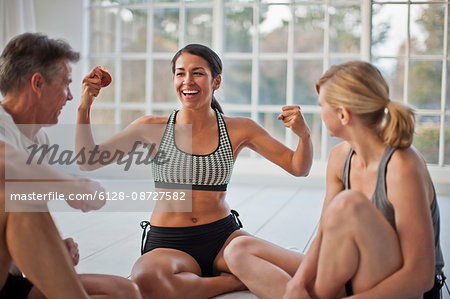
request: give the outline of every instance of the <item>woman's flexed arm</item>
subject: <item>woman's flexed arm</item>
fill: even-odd
[[[285,106],[278,118],[283,121],[285,126],[291,129],[299,138],[299,142],[295,151],[288,148],[273,137],[262,127],[255,122],[249,119],[244,119],[240,121],[244,122],[239,127],[246,128],[245,132],[246,146],[254,150],[269,160],[278,165],[288,172],[296,176],[306,176],[309,172],[312,163],[313,151],[310,136],[310,131],[300,111],[299,106]]]
[[[299,106],[295,105],[293,106],[284,106],[281,113],[278,118],[283,121],[285,127],[290,128],[294,134],[295,134],[299,137],[299,141],[296,149],[292,156],[292,164],[294,172],[304,174],[308,174],[312,164],[313,148],[310,136],[310,130],[302,114]]]
[[[99,95],[101,88],[101,73],[98,69],[94,69],[83,79],[82,96],[78,111],[76,138],[75,146],[77,154],[83,151],[84,155],[78,154],[78,161],[80,169],[85,170],[93,170],[115,162],[121,159],[142,146],[147,147],[148,150],[156,151],[156,145],[151,147],[160,136],[162,136],[163,126],[155,126],[155,124],[164,124],[167,120],[167,118],[160,117],[144,116],[136,120],[130,125],[122,131],[112,136],[100,143],[96,145],[92,132],[90,117],[90,110],[95,98]]]
[[[76,153],[78,153],[82,150],[87,151],[92,151],[96,145],[92,134],[90,118],[90,113],[91,107],[95,97],[97,97],[100,91],[101,87],[101,75],[100,70],[92,69],[90,73],[83,79],[82,86],[82,92],[81,101],[78,110],[77,121],[76,140],[75,145]],[[84,170],[89,170],[87,163],[80,164],[80,168]],[[78,162],[80,163],[82,162],[79,157]]]

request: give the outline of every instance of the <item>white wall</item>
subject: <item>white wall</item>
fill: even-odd
[[[52,38],[61,38],[67,41],[76,51],[80,52],[82,48],[83,8],[83,0],[34,0],[35,11],[36,31],[45,34]],[[81,61],[72,66],[72,76],[73,82],[70,88],[75,99],[70,103],[66,104],[60,116],[60,123],[76,123],[76,113],[81,93],[81,81],[84,76],[82,73]]]

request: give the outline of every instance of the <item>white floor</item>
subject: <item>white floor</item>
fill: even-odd
[[[264,177],[252,178],[244,176],[235,176],[229,186],[227,198],[231,208],[238,211],[245,230],[255,235],[285,247],[294,247],[301,251],[305,250],[314,234],[320,214],[325,191],[323,182],[313,181],[306,178],[296,178]],[[149,219],[149,213],[90,212],[85,214],[73,212],[59,212],[53,214],[56,223],[64,237],[72,237],[78,242],[81,256],[80,262],[76,269],[80,273],[97,273],[112,274],[128,277],[134,262],[140,254],[140,243],[142,230],[139,225],[140,221]],[[450,207],[450,197],[440,195],[438,199],[441,211],[441,244],[446,262],[445,273],[450,276]],[[249,292],[239,292],[216,297],[222,299],[241,298],[257,298]],[[443,297],[450,299],[448,295]]]

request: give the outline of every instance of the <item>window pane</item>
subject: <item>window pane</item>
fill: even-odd
[[[222,80],[221,87],[217,90],[213,94],[215,98],[219,103],[220,104],[222,104],[226,102],[226,99],[224,95],[223,80],[222,78]]]
[[[230,3],[230,2],[245,3],[249,3],[254,1],[252,0],[225,0],[225,2]]]
[[[261,0],[261,3],[288,3],[291,1],[287,0]]]
[[[260,38],[261,52],[287,52],[288,28],[288,23],[291,18],[291,12],[289,6],[285,5],[270,5],[266,6],[261,6],[261,12],[259,28]]]
[[[145,115],[145,113],[144,109],[135,109],[133,110],[122,110],[121,113],[121,124],[126,125],[130,124],[132,122],[138,118]]]
[[[150,0],[120,0],[120,3],[123,4],[141,4],[150,3]]]
[[[332,58],[329,60],[329,64],[330,66],[335,65],[339,65],[347,62],[356,60],[360,60],[360,58],[358,54],[357,56],[345,58]]]
[[[236,117],[242,117],[251,118],[251,113],[249,112],[245,112],[229,111],[225,111],[225,113],[227,116]]]
[[[145,91],[146,87],[145,84],[146,64],[145,60],[123,60],[122,65],[122,83],[121,102],[145,102]]]
[[[442,2],[442,0],[416,0],[415,2]],[[391,0],[376,0],[376,2],[394,2]],[[395,2],[408,2],[408,0],[395,0]]]
[[[321,153],[321,135],[322,121],[319,113],[304,113],[303,115],[311,131],[311,140],[313,145],[314,153],[314,158],[316,159],[320,159]],[[297,146],[299,138],[298,136],[293,133],[293,141],[292,145],[293,145],[292,149],[295,150]]]
[[[229,111],[225,111],[225,115],[227,116],[236,117],[242,117],[251,118],[251,114],[248,112],[243,112]],[[250,149],[246,147],[242,149],[238,157],[244,157],[249,158],[251,154],[252,150],[250,150]]]
[[[445,16],[444,12],[445,6],[441,5],[411,5],[411,46],[411,54],[443,54],[444,25]]]
[[[163,116],[169,116],[173,110],[153,110],[152,115]]]
[[[282,121],[278,120],[278,117],[279,113],[258,113],[258,123],[262,126],[275,138],[282,143],[285,144],[285,135],[286,129],[284,126]]]
[[[446,117],[445,128],[445,155],[444,162],[446,165],[450,165],[450,117],[448,116]]]
[[[90,15],[90,51],[93,53],[111,53],[115,52],[116,21],[116,17],[118,9],[116,8],[108,8],[106,9],[92,9]]]
[[[99,97],[95,100],[103,103],[106,102],[114,102],[114,94],[116,79],[116,74],[114,66],[114,62],[112,60],[104,59],[91,59],[90,64],[90,68],[88,69],[91,69],[97,66],[101,66],[107,70],[110,74],[112,78],[112,83],[105,88],[102,88]]]
[[[329,155],[334,146],[335,146],[344,141],[343,139],[335,137],[329,135],[329,131],[328,133],[327,140],[327,157],[329,157]],[[342,163],[344,162],[343,160]]]
[[[147,10],[136,10],[124,8],[120,11],[122,26],[123,33],[122,34],[122,52],[146,52],[147,34]]]
[[[427,163],[431,163],[438,164],[439,144],[440,117],[438,116],[416,116],[416,126],[413,144],[423,155]]]
[[[154,3],[159,3],[174,2],[180,2],[180,0],[153,0]]]
[[[165,103],[172,102],[176,103],[178,101],[176,94],[174,90],[173,81],[173,77],[172,73],[170,69],[170,60],[154,60],[153,65],[153,101]]]
[[[225,51],[230,52],[252,52],[252,36],[251,31],[253,28],[253,9],[250,7],[242,7],[234,6],[232,7],[227,7],[225,11],[225,22],[224,26],[226,34],[225,37]]]
[[[198,2],[196,3],[203,2],[212,2],[212,0],[185,0],[185,2]]]
[[[376,0],[376,2],[392,2],[392,0]],[[397,0],[394,2],[405,2],[405,3],[409,1],[407,0]]]
[[[450,109],[450,60],[447,60],[447,75],[446,92],[446,108],[447,110]]]
[[[91,111],[91,123],[94,124],[115,124],[115,116],[114,109],[108,109],[96,108],[94,104]]]
[[[388,84],[390,93],[389,96],[391,100],[403,101],[403,96],[404,74],[404,65],[403,60],[393,59],[377,59],[372,62],[380,71]]]
[[[408,9],[407,5],[385,4],[387,5],[373,5],[372,26],[372,53],[376,56],[391,56],[404,55],[406,47],[405,46],[407,39],[407,31]]]
[[[286,65],[287,65],[285,61],[261,61],[259,65],[260,65],[260,72],[259,77],[260,81],[259,86],[259,103],[267,105],[285,105],[286,101],[286,71],[287,73]]]
[[[186,8],[186,35],[185,39],[187,44],[193,43],[197,43],[205,45],[211,47],[212,43],[212,9],[208,8]]]
[[[104,1],[106,0],[90,0],[91,4],[94,5],[107,5],[118,4],[119,2],[119,0],[110,0],[107,2]]]
[[[336,6],[334,7],[329,7],[328,11],[330,16],[330,52],[339,53],[359,53],[360,49],[360,40],[362,32],[361,25],[361,15],[360,6]]]
[[[440,109],[441,105],[441,92],[442,70],[442,61],[410,61],[409,90],[408,94],[410,103],[418,108],[431,109]]]
[[[295,7],[295,28],[294,26],[295,35],[294,40],[296,52],[323,52],[324,30],[324,6],[305,5]]]
[[[179,8],[154,8],[154,19],[153,23],[154,27],[153,46],[153,50],[156,52],[173,52],[177,51],[178,47],[179,18]]]
[[[252,67],[251,60],[224,60],[223,83],[223,88],[225,95],[224,99],[224,103],[247,104],[251,104],[251,75]]]
[[[303,60],[298,60],[294,62],[295,73],[294,84],[294,103],[302,105],[318,105],[317,98],[318,97],[315,88],[315,84],[320,77],[323,72],[323,65],[322,60],[311,61]]]

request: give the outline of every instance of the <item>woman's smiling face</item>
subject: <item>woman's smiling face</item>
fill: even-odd
[[[215,90],[219,87],[220,77],[213,78],[208,62],[202,57],[188,53],[182,53],[175,62],[174,85],[177,95],[184,107],[191,108],[201,107],[205,105],[210,106],[213,92]]]

